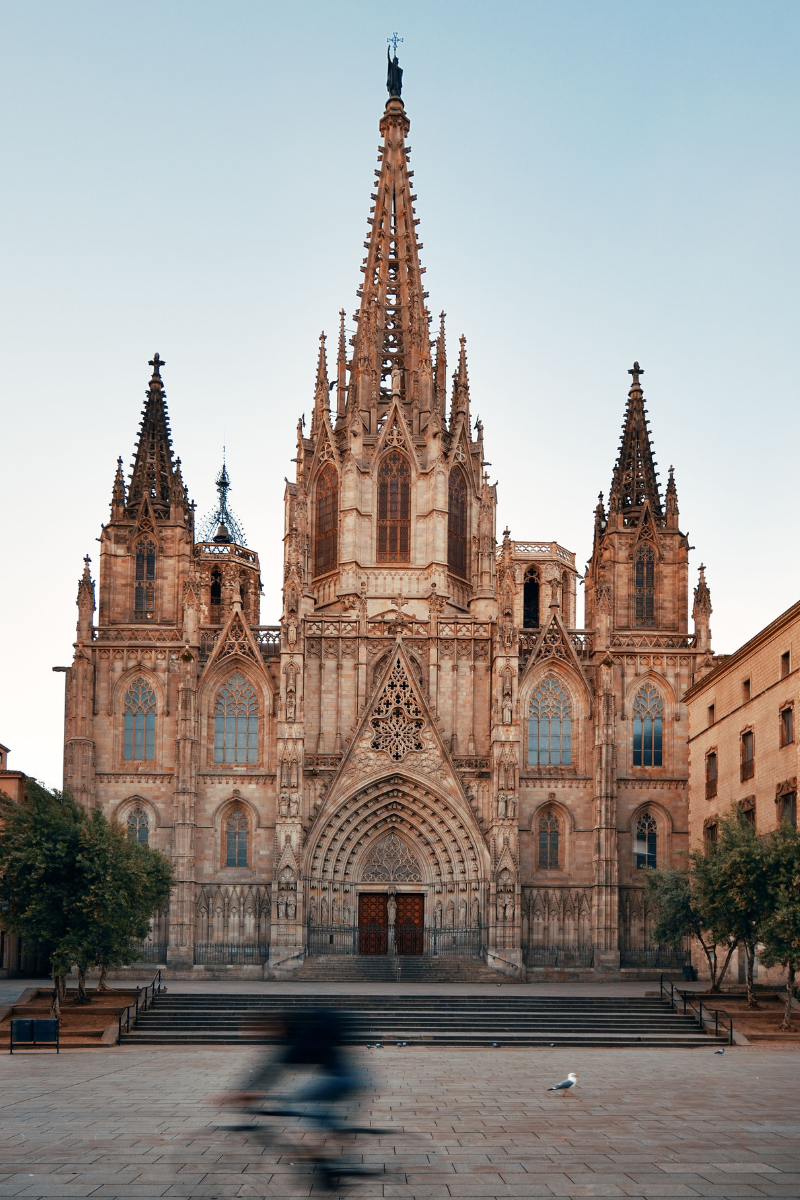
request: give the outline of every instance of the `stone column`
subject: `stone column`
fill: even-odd
[[[616,730],[615,697],[613,687],[613,661],[608,653],[599,664],[595,700],[595,778],[592,927],[596,969],[618,969],[620,961],[619,946],[619,926],[618,845],[616,804]]]
[[[197,650],[187,645],[179,658],[179,675],[176,720],[176,739],[173,811],[173,841],[172,854],[176,877],[176,884],[170,904],[167,962],[171,968],[190,969],[194,963],[195,899],[195,811],[197,795]]]

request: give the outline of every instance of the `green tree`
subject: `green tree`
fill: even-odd
[[[50,948],[54,986],[54,1012],[64,994],[64,979],[71,967],[70,952],[67,945],[70,934],[70,917],[77,885],[75,867],[84,812],[68,794],[50,791],[28,778],[23,801],[17,804],[4,794],[0,794],[0,897],[4,921],[10,931],[33,943]]]
[[[0,797],[0,899],[8,928],[26,939],[50,947],[54,987],[54,1011],[63,997],[65,977],[74,964],[78,972],[77,1003],[88,1003],[84,978],[89,967],[100,965],[102,987],[106,969],[131,962],[135,956],[132,941],[146,937],[153,913],[166,904],[174,880],[171,864],[161,852],[128,840],[122,826],[109,822],[98,809],[88,813],[66,793],[51,792],[32,781],[26,781],[25,799],[19,805]]]
[[[707,854],[694,852],[692,861],[702,858],[707,864],[707,904],[712,916],[712,928],[716,937],[739,941],[745,946],[747,964],[746,979],[748,1008],[759,1008],[755,998],[753,972],[757,944],[772,906],[769,839],[761,838],[736,804],[719,822],[717,838]]]
[[[771,910],[761,926],[760,935],[762,946],[760,960],[767,967],[782,965],[787,970],[785,1007],[781,1030],[791,1030],[791,1014],[796,974],[800,966],[800,831],[785,821],[768,839],[768,866],[771,901]]]
[[[79,978],[79,1000],[85,1001],[85,971],[92,966],[100,966],[101,974],[98,990],[105,990],[106,970],[131,963],[137,954],[133,942],[147,937],[152,915],[167,903],[175,881],[170,861],[159,851],[129,839],[125,830],[117,822],[109,822],[99,810],[94,810],[87,818],[81,830],[79,859],[76,865],[82,879],[71,925],[73,952]]]
[[[696,938],[706,956],[710,974],[712,992],[719,992],[737,942],[729,939],[716,928],[714,922],[719,919],[718,904],[714,903],[713,887],[709,886],[709,863],[704,855],[693,856],[690,869],[648,870],[645,874],[646,887],[656,915],[653,936],[660,945],[676,945],[691,935]],[[720,960],[719,948],[722,948],[724,957]]]

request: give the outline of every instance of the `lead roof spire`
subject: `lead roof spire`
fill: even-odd
[[[361,268],[364,278],[361,288],[352,366],[348,410],[375,411],[368,432],[373,434],[392,397],[392,370],[401,370],[401,402],[418,404],[421,412],[430,412],[432,405],[432,373],[426,301],[419,255],[421,244],[417,241],[409,158],[410,150],[404,142],[410,126],[401,97],[402,75],[396,56],[389,59],[388,89],[390,94],[379,127],[383,136],[368,232],[367,253]]]
[[[218,497],[217,506],[209,512],[201,523],[199,540],[203,542],[234,543],[240,546],[247,546],[241,523],[229,507],[228,500],[228,493],[232,486],[225,462],[225,453],[223,449],[223,465],[215,481]]]
[[[663,522],[663,513],[644,402],[640,377],[645,373],[637,361],[628,372],[632,377],[617,461],[615,465],[609,497],[609,511],[620,511],[624,525],[634,523],[647,501],[656,522]]]
[[[159,516],[169,516],[171,483],[174,471],[166,396],[160,374],[160,368],[166,364],[157,351],[148,364],[154,368],[146,393],[146,398],[127,498],[126,515],[135,515],[145,495],[149,495],[155,513]]]

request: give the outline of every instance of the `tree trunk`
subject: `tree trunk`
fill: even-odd
[[[96,993],[107,993],[111,991],[106,982],[107,972],[107,966],[105,963],[101,963],[100,977],[96,989]]]
[[[87,994],[85,988],[85,977],[86,973],[85,968],[79,967],[78,972],[77,992],[75,1000],[73,1002],[74,1005],[86,1005],[91,1003],[91,999]]]
[[[53,973],[53,989],[51,1003],[50,1016],[55,1019],[60,1020],[60,997],[59,976]]]
[[[795,981],[796,970],[794,966],[790,964],[787,967],[786,997],[783,1021],[780,1027],[780,1031],[791,1031],[791,1023],[792,1003]]]
[[[754,986],[754,979],[755,943],[751,942],[745,941],[746,963],[746,975],[747,1005],[748,1009],[758,1009],[759,1007],[755,997]]]

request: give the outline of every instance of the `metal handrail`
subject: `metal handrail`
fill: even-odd
[[[131,1011],[134,1010],[133,1023],[135,1027],[140,1012],[144,1012],[153,1003],[155,996],[163,990],[161,969],[158,969],[151,983],[142,988],[138,988],[135,1002],[120,1011],[118,1022],[118,1041],[120,1041],[123,1030],[123,1019],[125,1023],[125,1032],[129,1032],[131,1020]],[[150,993],[150,997],[148,1001],[148,993]]]
[[[697,993],[677,991],[682,1001],[683,1016],[687,1015],[687,1006],[698,1020],[702,1031],[706,1026],[706,1019],[703,1015],[704,1006],[709,1021],[713,1018],[715,1036],[720,1037],[720,1023],[724,1028],[727,1020],[727,1040],[729,1045],[734,1045],[734,1040],[732,1018],[726,1010],[712,1008],[708,1005],[704,1005],[701,997]],[[675,999],[675,987],[671,980],[666,980],[667,988],[663,974],[660,978],[660,995],[668,1000],[673,1010],[677,1011],[678,1003]]]

